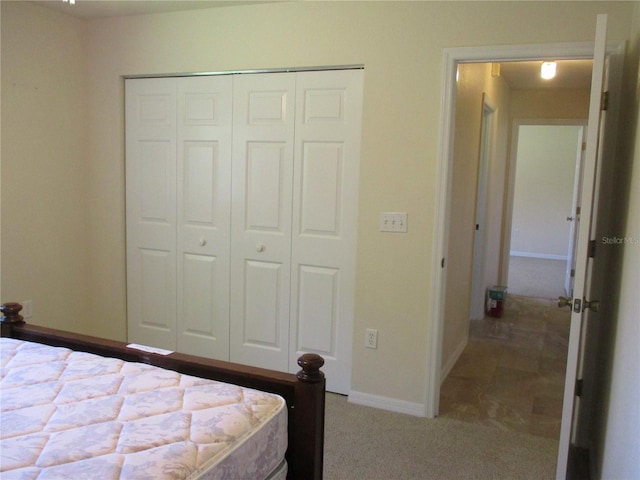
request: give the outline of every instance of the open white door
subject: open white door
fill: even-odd
[[[576,243],[576,261],[573,297],[567,303],[572,309],[562,416],[556,475],[557,479],[565,479],[567,472],[570,447],[576,443],[580,426],[579,420],[585,417],[585,412],[580,410],[588,410],[590,406],[577,393],[579,382],[583,382],[583,377],[594,373],[584,366],[593,355],[593,345],[589,348],[589,330],[597,319],[596,302],[600,294],[596,285],[597,277],[593,275],[594,265],[593,247],[596,241],[596,223],[597,205],[599,196],[602,143],[602,130],[604,111],[602,107],[603,88],[605,75],[605,58],[607,23],[607,15],[598,15],[597,19],[590,103],[585,156],[583,168],[581,196],[581,220]]]

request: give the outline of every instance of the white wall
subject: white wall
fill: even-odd
[[[572,215],[573,182],[578,149],[582,139],[580,126],[542,125],[521,125],[518,129],[518,136],[512,223],[511,254],[515,255],[557,259],[566,259],[568,251],[570,223],[565,219]]]
[[[126,334],[126,290],[125,285],[123,75],[235,70],[297,66],[365,64],[365,75],[353,358],[353,390],[420,408],[425,402],[431,279],[434,226],[443,49],[451,47],[550,42],[580,42],[593,40],[596,13],[608,12],[613,41],[628,37],[632,5],[626,2],[585,2],[578,8],[559,2],[278,2],[83,22],[54,15],[38,4],[2,2],[3,167],[2,190],[2,284],[4,297],[21,300],[36,291],[35,305],[48,315],[37,317],[38,322],[59,325],[77,322],[77,330],[120,339]],[[407,211],[410,231],[403,235],[380,234],[377,226],[380,211]],[[364,329],[379,329],[378,350],[364,349]],[[31,99],[22,87],[44,87]],[[6,127],[9,119],[14,125],[8,143]]]

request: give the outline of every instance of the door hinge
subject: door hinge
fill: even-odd
[[[571,277],[575,277],[575,269],[571,269],[570,276]]]
[[[601,102],[601,111],[605,111],[608,109],[609,103],[609,93],[610,92],[606,91],[602,93]]]
[[[441,268],[444,268],[445,266],[445,258],[442,258],[441,261]]]
[[[596,254],[596,244],[597,244],[596,240],[591,240],[589,241],[588,252],[588,257],[590,258],[594,258]]]
[[[586,146],[587,146],[586,142],[583,141],[582,144],[582,151],[586,151]]]
[[[580,397],[582,396],[583,388],[583,379],[578,379],[576,380],[575,389],[575,396]]]

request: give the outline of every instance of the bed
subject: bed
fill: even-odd
[[[2,429],[0,475],[4,478],[27,478],[174,479],[322,479],[325,379],[320,369],[324,361],[318,354],[303,354],[297,362],[302,368],[296,375],[183,354],[165,352],[115,341],[26,324],[20,314],[22,307],[15,302],[1,305]]]

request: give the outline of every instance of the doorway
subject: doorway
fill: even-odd
[[[589,101],[589,70],[585,71],[585,84],[568,90],[548,87],[520,88],[518,83],[505,79],[500,70],[507,70],[506,63],[484,62],[471,62],[458,65],[456,70],[455,115],[452,122],[455,133],[451,148],[450,196],[447,215],[447,255],[451,260],[447,266],[444,311],[446,322],[442,321],[440,368],[438,374],[444,379],[465,347],[468,338],[470,318],[480,319],[484,316],[487,290],[496,285],[508,285],[508,267],[510,246],[511,216],[513,209],[512,195],[515,178],[514,162],[509,160],[512,124],[512,118],[538,118],[537,123],[549,122],[545,119],[554,114],[552,109],[575,116],[576,121],[561,120],[570,123],[580,122],[587,116]],[[565,189],[560,188],[570,199],[573,185],[573,166]],[[564,213],[558,213],[563,223],[570,214],[570,205],[566,205]],[[539,71],[540,62],[524,62],[528,70],[533,63]],[[573,163],[577,141],[571,146]],[[557,184],[563,185],[561,174]],[[515,63],[509,62],[509,69]],[[545,226],[537,230],[549,229]]]
[[[450,265],[445,276],[443,271],[434,272],[435,286],[443,286],[443,274],[447,282],[444,291],[440,291],[438,296],[434,296],[441,304],[434,305],[434,310],[440,320],[436,326],[436,334],[432,339],[436,342],[434,346],[436,352],[442,354],[433,365],[438,369],[434,373],[436,376],[431,385],[434,387],[434,391],[427,391],[432,395],[430,398],[431,404],[427,405],[427,409],[433,408],[432,412],[434,416],[439,413],[440,400],[440,384],[434,386],[435,382],[444,379],[448,373],[448,369],[452,369],[456,362],[451,360],[463,355],[465,351],[466,343],[469,338],[469,330],[466,331],[462,342],[458,342],[453,355],[448,358],[444,356],[451,343],[447,344],[447,333],[451,332],[450,323],[450,317],[446,315],[446,310],[452,303],[449,297],[449,275],[452,270]],[[446,180],[445,184],[447,188],[444,196],[440,196],[440,201],[445,202],[446,208],[440,211],[444,213],[441,219],[444,224],[444,233],[441,239],[442,240],[441,249],[437,252],[442,255],[442,259],[441,266],[445,266],[447,258],[456,258],[456,264],[459,260],[458,252],[451,248],[453,246],[449,242],[452,238],[456,239],[458,232],[455,230],[456,226],[451,224],[455,221],[456,216],[453,211],[456,206],[453,202],[458,200],[455,193],[456,183],[453,179],[456,174],[456,167],[454,159],[451,155],[447,160],[440,164],[441,169],[441,173]],[[458,59],[447,59],[447,64],[450,69],[451,79],[447,84],[448,89],[446,94],[450,101],[450,106],[449,115],[446,119],[445,127],[455,131],[455,135],[450,131],[445,132],[445,140],[444,144],[449,146],[449,152],[454,151],[457,143],[456,137],[459,131],[456,121],[458,109],[456,85],[453,80],[453,75],[459,72],[459,67],[466,64],[461,64],[460,59],[465,57],[458,57]],[[529,418],[533,418],[534,412],[533,408],[538,412],[542,410],[541,404],[550,405],[550,409],[555,411],[562,415],[563,409],[560,398],[557,394],[551,404],[545,400],[539,401],[533,400],[537,406],[532,407],[530,402],[528,408],[532,408],[528,411]],[[505,241],[506,231],[504,227],[504,218],[506,217],[504,195],[503,190],[502,209],[500,216],[500,220],[502,232],[499,244],[500,254],[504,259],[505,253],[504,245],[509,243]],[[508,272],[508,266],[501,260],[500,270],[497,277],[503,282]],[[561,425],[565,421],[562,417],[556,423],[557,426],[552,435],[558,435]],[[503,176],[503,189],[506,184],[509,173],[505,164]],[[521,361],[514,358],[510,360],[504,356],[498,362],[510,362]],[[557,385],[559,391],[563,391],[562,380]],[[476,359],[470,362],[477,365],[481,363]],[[507,57],[514,58],[512,50]],[[503,105],[499,103],[497,108],[500,109]],[[479,52],[472,52],[479,55],[484,55]],[[552,55],[558,59],[558,53]],[[467,62],[472,63],[470,59],[467,56]],[[464,78],[464,75],[459,75],[458,78]],[[490,405],[489,408],[495,408],[495,405]],[[495,188],[496,183],[494,181],[494,190],[499,190]],[[468,317],[462,321],[468,322]],[[534,363],[539,361],[539,359],[534,359]],[[439,395],[435,399],[435,393]],[[583,118],[587,115],[580,115]],[[489,419],[490,422],[496,419]],[[489,57],[485,61],[493,58]],[[586,103],[588,110],[588,100]],[[542,58],[544,54],[539,57],[537,58]],[[492,73],[495,69],[491,68]],[[447,109],[445,101],[445,110]],[[490,360],[484,363],[490,363]],[[446,323],[443,318],[447,319]],[[589,94],[587,91],[587,99]],[[495,175],[494,171],[491,175]],[[560,367],[560,371],[564,370]],[[498,118],[498,123],[501,123]],[[492,366],[495,367],[496,363]]]
[[[571,320],[565,387],[557,468],[558,475],[563,477],[567,467],[569,450],[572,445],[571,441],[575,405],[574,384],[582,376],[578,369],[578,361],[584,362],[593,358],[593,350],[585,353],[585,349],[580,349],[580,337],[588,329],[583,324],[585,313],[580,307],[584,295],[590,295],[592,280],[601,277],[588,275],[587,269],[593,262],[588,254],[590,239],[598,237],[591,229],[596,213],[595,206],[599,206],[597,185],[599,185],[600,171],[596,169],[602,151],[608,151],[614,144],[607,137],[615,137],[616,116],[606,113],[606,129],[610,129],[603,147],[600,142],[603,132],[601,126],[604,86],[608,84],[614,98],[612,112],[617,112],[618,94],[622,46],[607,53],[606,40],[607,15],[597,15],[595,46],[586,44],[570,44],[542,46],[521,46],[486,48],[450,49],[445,51],[444,60],[445,67],[442,123],[443,129],[439,167],[440,181],[437,198],[437,222],[436,239],[434,246],[434,262],[440,263],[442,269],[434,269],[432,274],[434,301],[430,325],[432,329],[430,362],[428,366],[426,415],[437,416],[441,373],[446,297],[447,292],[444,282],[449,272],[445,269],[448,259],[447,241],[452,234],[449,228],[451,213],[452,167],[452,150],[456,117],[454,107],[456,98],[455,79],[456,69],[460,63],[474,61],[536,59],[553,57],[593,59],[592,85],[590,89],[588,138],[583,177],[583,223],[577,243],[578,249],[574,295],[576,299]],[[605,69],[608,60],[608,66],[616,66],[609,71],[611,77],[607,83]]]
[[[540,106],[561,101],[579,118],[588,116],[589,88],[576,89],[572,97],[559,101],[555,92],[518,87],[511,79],[500,78],[500,64],[484,62],[459,64],[456,94],[455,139],[453,149],[448,254],[457,264],[448,264],[442,358],[441,415],[557,439],[560,430],[570,315],[565,311],[558,311],[553,297],[561,296],[569,242],[569,228],[564,224],[571,211],[577,146],[582,120],[545,120],[550,111]],[[532,285],[506,298],[503,318],[486,317],[486,290],[495,284],[509,285],[509,264],[501,264],[516,247],[520,256],[550,257],[563,261],[557,280],[559,291],[543,296],[530,289]],[[514,230],[519,231],[526,246],[538,247],[528,251],[506,234]],[[536,121],[512,122],[512,117],[542,116]],[[557,235],[550,235],[559,227],[549,221],[558,216],[564,229]],[[470,305],[466,317],[460,304]]]
[[[433,418],[438,415],[439,409],[441,381],[456,362],[446,360],[460,355],[464,349],[468,333],[471,266],[470,252],[466,261],[462,260],[450,251],[449,239],[464,242],[450,224],[459,218],[452,211],[453,200],[461,198],[455,190],[461,186],[453,181],[456,166],[451,160],[451,153],[459,136],[454,122],[459,114],[456,86],[461,75],[458,67],[469,63],[521,62],[530,62],[548,58],[561,60],[578,59],[589,60],[593,58],[593,45],[588,43],[576,43],[557,45],[531,45],[473,48],[457,48],[447,49],[444,54],[442,128],[440,157],[438,171],[439,187],[436,197],[436,226],[432,256],[441,267],[432,269],[433,300],[430,318],[430,338],[425,409],[425,416]],[[460,330],[465,340],[445,345],[445,330],[451,328],[450,318],[445,313],[445,307],[451,305],[462,305],[463,315]],[[445,282],[451,277],[451,268],[467,268],[466,286],[462,285],[462,296],[457,296],[445,287]],[[499,227],[497,242],[489,241],[491,245],[503,245],[504,231]],[[500,260],[499,278],[503,280],[505,260]],[[474,209],[475,197],[470,205]],[[448,348],[450,355],[443,355]],[[505,201],[503,195],[499,202]],[[467,241],[467,246],[473,244]]]
[[[446,349],[451,349],[454,357],[462,355],[468,333],[468,310],[470,291],[469,279],[466,285],[466,298],[454,298],[458,304],[465,304],[463,335],[465,341],[449,345],[445,344],[445,330],[451,327],[449,317],[445,315],[445,308],[453,303],[444,282],[449,279],[452,269],[461,266],[471,272],[471,261],[461,263],[459,257],[452,252],[448,243],[450,239],[460,239],[451,223],[458,218],[453,213],[453,202],[459,200],[455,190],[461,186],[452,181],[456,167],[449,157],[459,133],[456,129],[455,122],[458,111],[456,86],[459,75],[458,67],[470,63],[506,61],[532,61],[546,58],[567,59],[591,59],[593,55],[593,46],[588,44],[564,44],[561,48],[557,45],[514,46],[510,47],[478,48],[462,48],[450,49],[445,52],[444,92],[443,103],[443,132],[441,140],[442,147],[439,168],[440,187],[437,198],[437,223],[440,227],[436,232],[433,255],[441,265],[441,269],[434,269],[432,275],[434,290],[431,321],[432,332],[430,349],[432,356],[429,363],[427,385],[425,415],[433,418],[439,414],[440,390],[441,382],[455,362],[448,362],[444,354]],[[503,246],[504,231],[499,227],[498,242],[488,242],[489,244]],[[506,271],[503,260],[497,277],[502,279]],[[499,201],[504,202],[504,194]],[[490,185],[489,192],[493,191]],[[502,218],[498,221],[502,224]]]
[[[555,298],[571,294],[575,261],[574,256],[574,244],[580,209],[580,169],[584,151],[584,135],[587,120],[543,120],[516,120],[513,124],[511,156],[511,172],[507,197],[509,215],[505,217],[505,232],[509,233],[508,242],[505,246],[509,253],[508,261],[505,266],[508,287],[511,294],[543,298]]]

